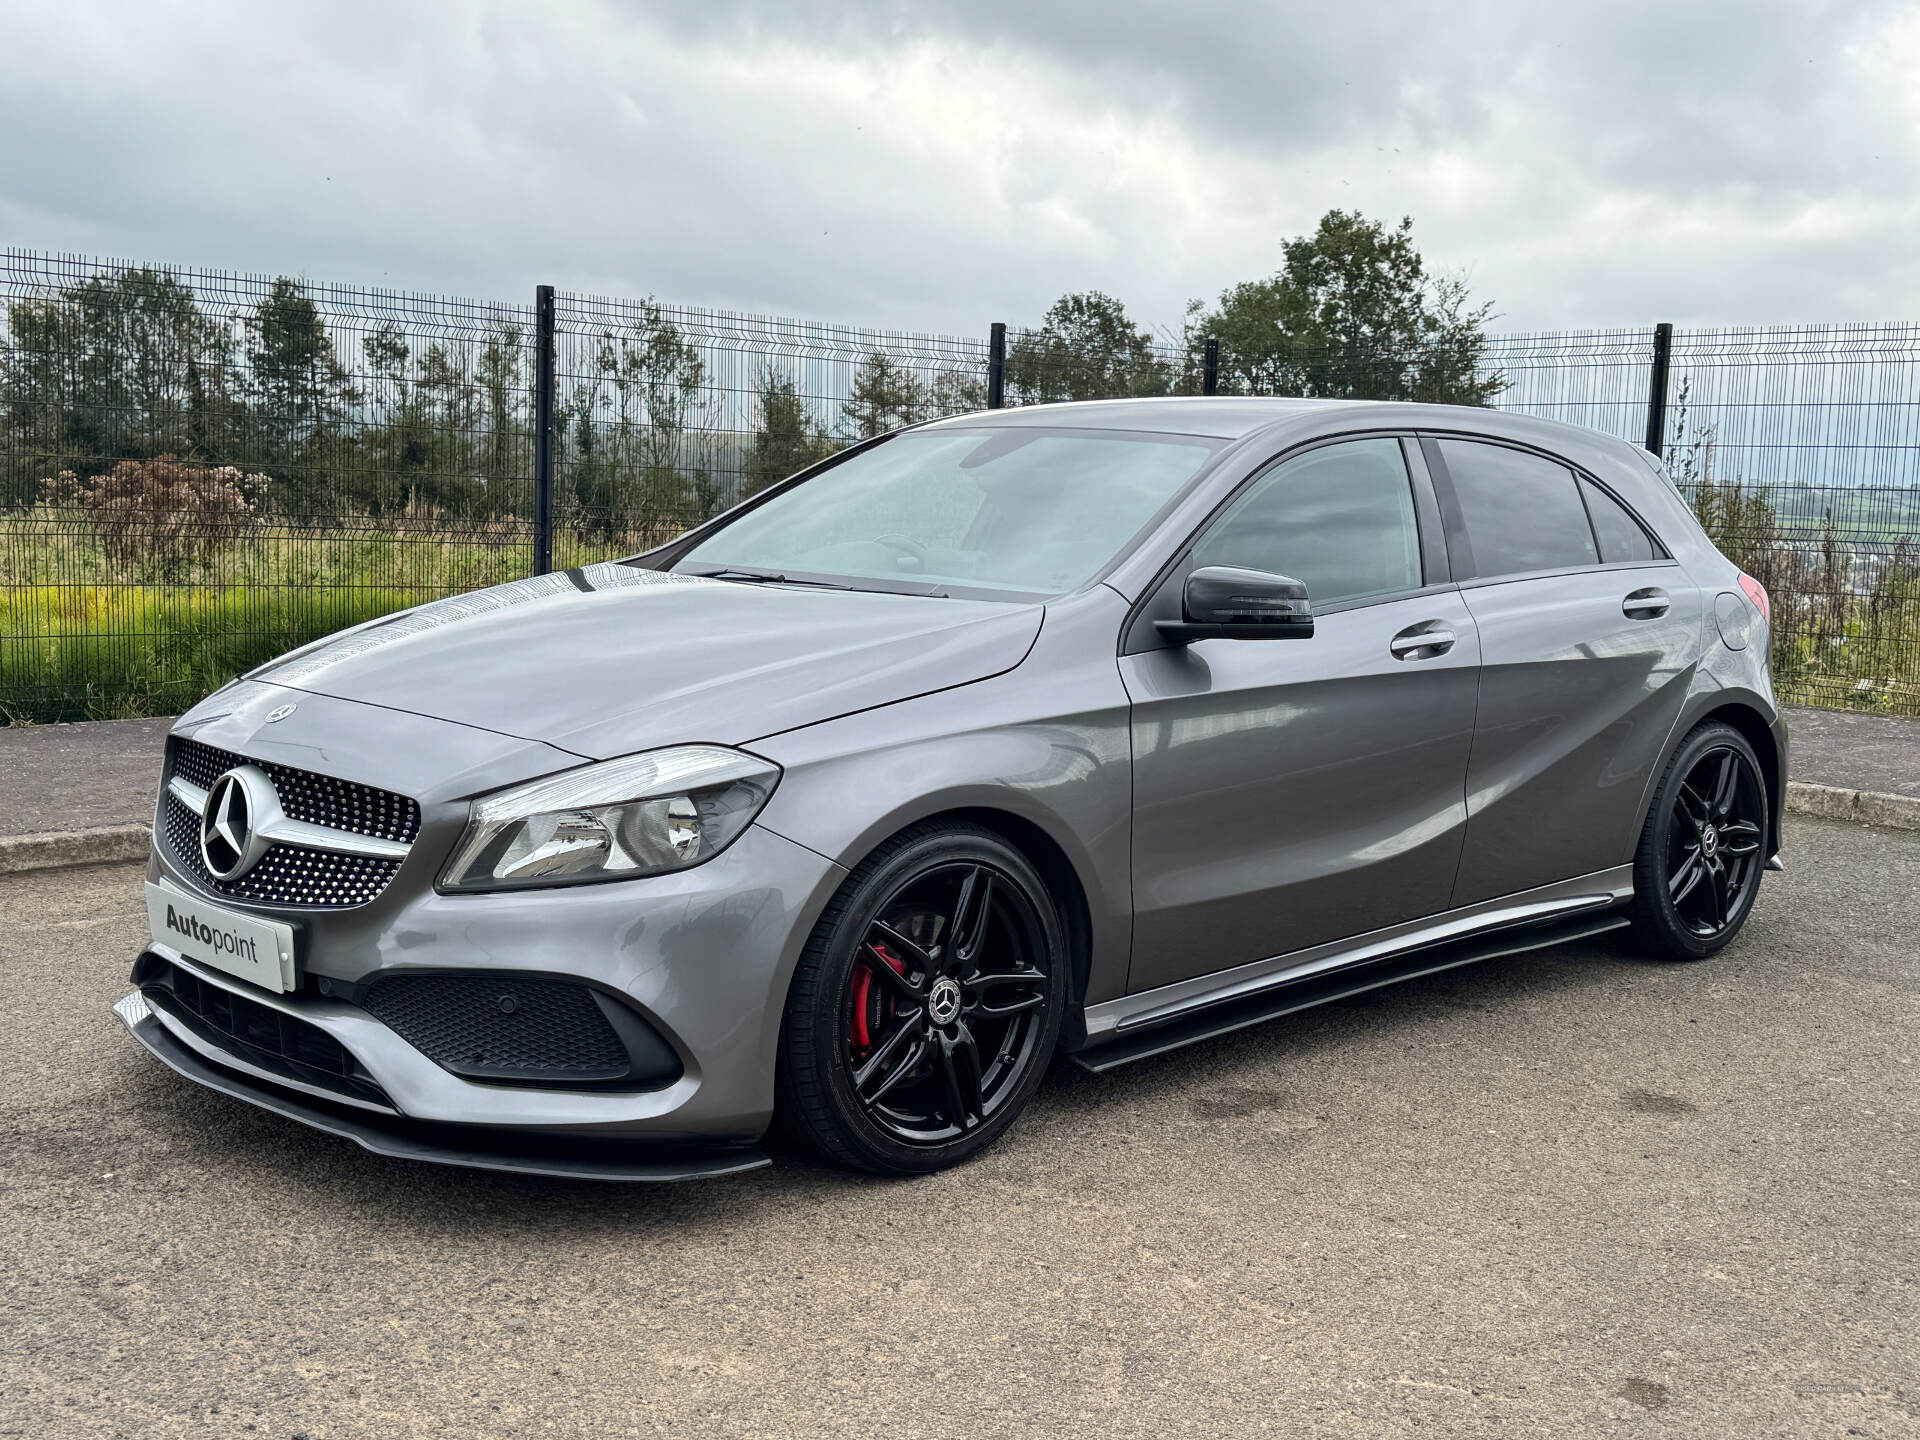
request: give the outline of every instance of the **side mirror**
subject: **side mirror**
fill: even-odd
[[[1314,634],[1314,618],[1306,585],[1296,579],[1267,572],[1228,566],[1208,566],[1195,569],[1188,577],[1183,590],[1183,620],[1155,622],[1158,633],[1173,644],[1184,645],[1200,639],[1307,639]]]

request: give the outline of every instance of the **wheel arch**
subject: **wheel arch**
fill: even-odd
[[[1758,709],[1742,701],[1730,701],[1707,710],[1688,727],[1689,731],[1710,720],[1728,724],[1748,740],[1759,760],[1768,795],[1769,841],[1769,857],[1780,849],[1782,815],[1785,807],[1785,760],[1772,726]]]
[[[948,819],[968,822],[997,834],[1028,858],[1046,884],[1060,920],[1070,963],[1068,1007],[1062,1028],[1062,1041],[1069,1050],[1077,1048],[1085,1039],[1084,1007],[1090,976],[1092,952],[1092,913],[1085,885],[1067,852],[1037,823],[1011,812],[987,807],[961,807],[928,817],[934,820]]]
[[[1685,712],[1650,779],[1643,810],[1652,803],[1654,787],[1686,737],[1704,723],[1717,721],[1731,726],[1747,740],[1759,761],[1768,796],[1769,823],[1768,856],[1780,850],[1787,770],[1787,758],[1770,716],[1778,712],[1760,697],[1723,693],[1701,696],[1696,704]]]
[[[991,832],[1020,852],[1040,875],[1060,921],[1070,964],[1068,1002],[1060,1038],[1068,1051],[1077,1048],[1085,1039],[1084,1007],[1091,975],[1093,932],[1091,903],[1086,885],[1065,848],[1041,824],[1011,811],[985,805],[957,805],[916,815],[865,846],[862,854],[845,861],[847,870],[855,870],[864,859],[906,831],[949,822],[963,823]]]

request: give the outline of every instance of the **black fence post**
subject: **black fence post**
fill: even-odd
[[[1671,345],[1673,330],[1671,323],[1661,322],[1655,326],[1645,448],[1656,457],[1663,457]]]
[[[987,377],[987,406],[991,409],[1004,408],[1004,385],[1006,346],[1006,325],[1002,322],[992,322],[990,332]]]
[[[535,418],[533,574],[544,574],[552,571],[555,377],[555,292],[551,285],[539,285],[536,292]]]
[[[1203,395],[1212,396],[1218,394],[1219,344],[1217,337],[1210,337],[1205,340],[1203,355]]]

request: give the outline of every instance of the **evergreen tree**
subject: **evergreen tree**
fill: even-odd
[[[317,306],[298,281],[285,277],[275,280],[249,321],[249,362],[252,387],[261,415],[284,430],[284,442],[290,449],[317,430],[339,426],[346,406],[355,398],[348,373],[339,360]]]
[[[345,493],[339,481],[355,471],[343,440],[347,408],[357,400],[348,373],[339,360],[317,306],[299,281],[283,276],[275,281],[248,321],[248,362],[253,411],[248,460],[266,467],[280,480],[278,502],[291,513],[303,515],[335,514],[364,502],[365,496]]]
[[[866,440],[920,420],[926,408],[926,395],[910,368],[884,352],[876,351],[868,355],[855,372],[848,396],[842,407],[842,421],[851,440]]]
[[[769,365],[762,377],[758,392],[759,421],[752,438],[745,461],[743,495],[750,495],[823,459],[838,448],[812,416],[792,377],[782,375]]]

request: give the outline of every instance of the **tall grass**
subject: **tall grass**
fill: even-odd
[[[321,635],[433,598],[435,592],[368,587],[348,589],[193,589],[134,586],[29,587],[0,594],[0,715],[12,724],[174,713],[238,674]]]
[[[525,526],[510,522],[448,529],[433,514],[328,520],[324,529],[277,521],[259,521],[231,540],[194,548],[189,563],[166,570],[116,562],[86,519],[69,508],[43,506],[0,516],[0,723],[30,723],[175,713],[229,679],[289,649],[349,625],[443,596],[507,581],[530,573],[531,543]]]

